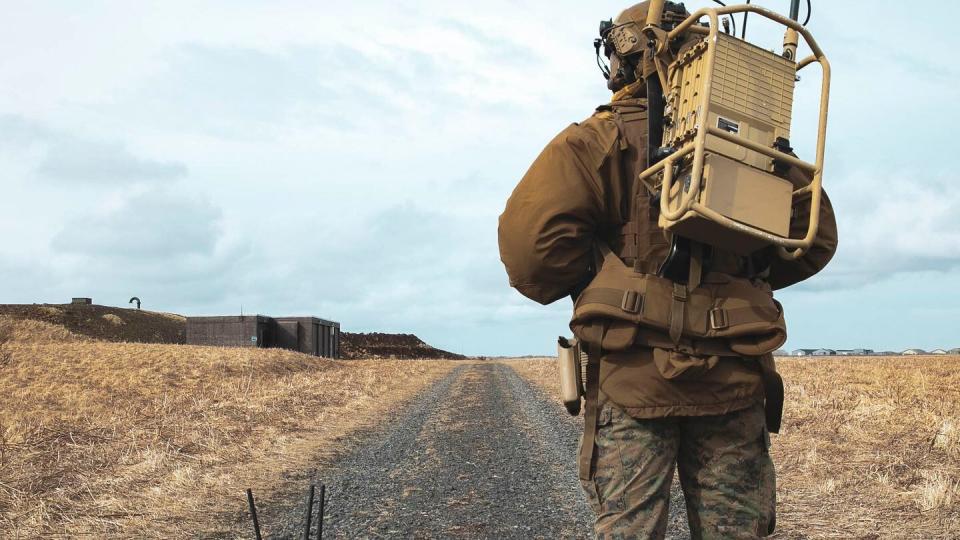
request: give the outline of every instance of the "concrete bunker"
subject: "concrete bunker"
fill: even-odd
[[[261,315],[187,317],[186,343],[193,345],[205,345],[239,347],[282,348],[322,357],[333,358],[340,358],[340,323],[314,317],[272,317]]]

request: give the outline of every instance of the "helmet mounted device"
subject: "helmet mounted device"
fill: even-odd
[[[635,74],[631,72],[640,65],[639,59],[651,45],[650,39],[643,34],[646,23],[646,13],[649,2],[642,2],[624,11],[615,19],[601,20],[599,26],[599,37],[593,40],[597,63],[605,79],[609,81],[613,77],[619,75],[625,79],[635,80]],[[662,27],[669,30],[684,20],[689,14],[682,3],[666,2],[661,21]],[[610,67],[600,57],[601,47],[604,55],[609,60],[614,53],[620,60],[621,73],[611,73]],[[623,63],[632,66],[632,70],[623,70]]]
[[[599,37],[595,39],[593,43],[595,50],[597,64],[606,80],[609,80],[611,76],[610,68],[601,58],[600,51],[602,47],[604,51],[603,56],[609,59],[610,55],[612,51],[606,41],[606,36],[613,25],[612,19],[600,21],[599,30]]]

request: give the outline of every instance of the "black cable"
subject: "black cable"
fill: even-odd
[[[596,60],[597,64],[606,80],[610,79],[611,75],[609,67],[603,62],[601,61],[600,54],[600,48],[602,44],[602,39],[595,39],[594,43],[596,54]]]
[[[806,26],[809,22],[811,18],[812,13],[811,0],[806,0],[807,10],[808,10],[807,15],[804,22],[803,21],[803,26]]]
[[[603,75],[605,79],[609,80],[610,76],[610,69],[604,64],[602,62],[598,54],[596,60],[599,68],[600,68]]]
[[[747,19],[749,14],[748,10],[744,12],[743,21],[743,26],[741,35],[741,39],[745,41],[745,35],[747,27]],[[747,0],[745,4],[749,5],[751,0]]]

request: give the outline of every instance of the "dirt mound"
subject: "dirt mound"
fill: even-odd
[[[342,332],[340,344],[341,357],[346,359],[367,358],[424,358],[465,359],[465,356],[434,348],[421,340],[417,336],[410,334],[362,333],[354,333]]]
[[[122,342],[184,344],[186,340],[186,318],[180,315],[95,305],[70,304],[13,304],[0,306],[0,315],[19,320],[37,321],[65,328],[69,333],[105,341]],[[342,359],[374,358],[420,359],[424,358],[465,359],[465,356],[434,348],[411,334],[363,333],[352,333],[342,332],[340,346]],[[59,335],[54,331],[37,327],[37,331],[50,336]]]
[[[5,315],[15,319],[39,321],[64,327],[74,334],[112,342],[167,343],[180,344],[185,343],[186,329],[185,318],[177,315],[139,310],[94,305],[72,304],[25,304],[21,305],[0,305],[0,315]]]
[[[79,342],[88,340],[89,338],[72,333],[63,326],[30,319],[20,319],[0,314],[0,346],[7,342],[26,343],[46,343]]]

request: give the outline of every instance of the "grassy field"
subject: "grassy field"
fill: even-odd
[[[778,473],[778,538],[789,539],[813,538],[876,539],[897,538],[960,539],[960,357],[925,356],[921,357],[854,357],[811,359],[778,359],[778,367],[786,382],[786,406],[782,434],[773,436],[773,451]],[[551,394],[556,392],[555,360],[509,361],[516,370]]]
[[[396,414],[398,407],[450,369],[454,362],[423,360],[330,361],[287,351],[101,342],[72,334],[61,326],[0,316],[0,529],[6,537],[231,537],[248,534],[243,489],[253,486],[262,504],[264,522],[271,522],[274,502],[300,496],[309,472],[341,452],[353,435]],[[778,469],[779,538],[960,538],[960,357],[932,357],[783,359],[777,362],[788,386],[783,432],[774,438],[773,450]],[[548,392],[557,393],[553,358],[503,361]]]
[[[298,499],[306,484],[293,481],[339,452],[350,435],[390,417],[400,404],[450,369],[452,362],[421,360],[333,361],[276,349],[234,349],[177,345],[109,343],[74,336],[58,325],[0,317],[0,528],[4,538],[67,537],[150,537],[157,538],[248,535],[244,489],[251,486],[262,503],[263,523],[271,522],[270,501],[283,498],[291,488]]]

